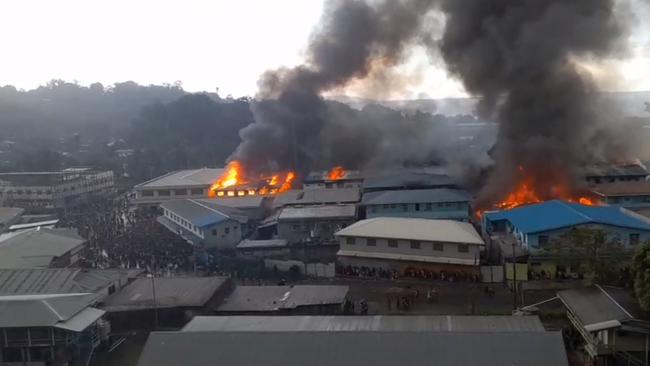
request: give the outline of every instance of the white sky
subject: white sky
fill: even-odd
[[[87,84],[98,81],[106,85],[121,81],[132,80],[142,84],[157,84],[182,80],[184,89],[192,91],[220,89],[220,95],[255,95],[257,77],[266,69],[299,64],[312,27],[317,23],[322,7],[322,0],[1,0],[0,5],[0,85],[10,84],[28,90],[55,78]],[[605,76],[604,88],[623,90],[650,90],[650,33],[646,21],[641,20],[632,38],[634,58],[612,63],[620,70],[615,77]],[[444,97],[464,95],[462,87],[437,66],[429,64],[422,53],[415,53],[415,59],[409,61],[404,69],[418,70],[420,83],[391,98],[409,98],[421,96]]]

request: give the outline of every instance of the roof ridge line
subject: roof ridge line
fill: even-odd
[[[58,311],[53,308],[46,300],[47,299],[41,299],[40,302],[44,304],[50,311],[54,313],[57,318],[61,321],[65,320]]]
[[[556,200],[560,203],[571,210],[572,211],[580,216],[585,218],[590,221],[596,221],[591,217],[581,212],[573,207],[573,205],[570,205],[566,202],[560,200]]]
[[[635,317],[633,316],[622,306],[608,293],[603,289],[600,285],[596,284],[596,287],[600,289],[608,298],[628,316],[632,319],[635,319]]]
[[[194,199],[188,199],[189,201],[194,203],[211,211],[222,215],[226,217],[231,218],[231,216],[230,215],[213,208],[207,206],[202,203],[197,201]]]

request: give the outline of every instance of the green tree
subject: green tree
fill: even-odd
[[[545,249],[547,255],[555,258],[558,264],[567,264],[578,265],[588,280],[594,283],[602,283],[615,278],[617,271],[620,267],[630,256],[618,240],[608,239],[605,231],[597,229],[583,228],[575,228],[568,231],[559,237],[551,241],[550,245]]]
[[[632,270],[634,281],[634,291],[637,299],[641,307],[646,311],[650,311],[650,241],[646,241],[643,245],[638,248],[634,256],[632,266]]]

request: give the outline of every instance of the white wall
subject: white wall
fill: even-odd
[[[347,237],[339,237],[340,248],[343,250],[350,250],[364,252],[375,252],[396,254],[415,255],[463,259],[468,260],[473,260],[479,257],[482,246],[474,245],[468,245],[468,252],[458,252],[459,244],[455,243],[442,243],[442,251],[432,249],[435,243],[424,241],[420,242],[420,249],[415,249],[411,248],[411,240],[397,240],[398,247],[390,247],[388,239],[376,239],[376,246],[368,246],[368,238],[358,237],[351,237],[355,240],[355,244],[347,244]]]

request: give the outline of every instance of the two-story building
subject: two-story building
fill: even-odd
[[[223,173],[225,169],[209,168],[174,171],[135,186],[134,189],[135,197],[134,204],[140,207],[146,207],[157,208],[160,203],[171,200],[186,199],[190,198],[195,199],[208,198],[209,188]]]
[[[306,177],[303,181],[303,186],[305,189],[324,188],[328,189],[345,188],[361,188],[363,183],[364,178],[359,171],[349,171],[341,170],[339,175],[334,176],[329,172],[313,172]]]
[[[351,224],[356,220],[356,205],[352,204],[340,204],[336,205],[305,206],[303,207],[297,206],[283,207],[278,216],[278,226],[277,230],[279,238],[285,239],[291,244],[301,243],[328,244],[336,244],[334,233]]]
[[[591,184],[597,184],[621,182],[645,181],[649,174],[645,166],[638,162],[628,162],[630,163],[614,164],[600,164],[588,166],[583,169],[583,176],[586,181]]]
[[[637,181],[606,183],[597,185],[592,188],[592,192],[598,196],[603,203],[620,206],[633,211],[639,211],[646,212],[650,210],[650,181],[642,180]]]
[[[484,246],[484,241],[471,224],[452,220],[440,220],[409,218],[378,217],[359,221],[337,232],[335,236],[339,239],[340,249],[337,255],[341,266],[376,268],[393,271],[403,274],[418,270],[457,272],[477,274],[480,256]]]
[[[386,191],[380,191],[365,193],[362,200],[362,204],[365,208],[366,218],[380,217],[403,217],[437,219],[449,219],[463,221],[467,221],[470,214],[470,205],[471,197],[467,191],[454,189],[443,188],[439,189],[404,190]]]
[[[171,231],[181,236],[193,244],[203,246],[209,249],[233,249],[249,232],[248,218],[243,212],[233,208],[215,204],[213,200],[182,199],[163,202],[160,206],[164,214],[157,220]]]

